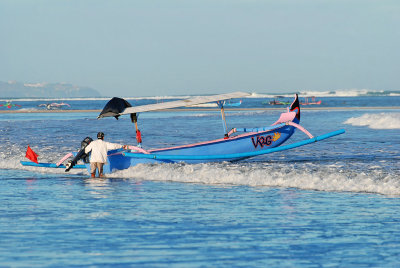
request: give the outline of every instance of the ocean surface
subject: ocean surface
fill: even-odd
[[[85,110],[101,110],[110,98],[90,99],[15,99],[11,102],[20,106],[0,108],[0,267],[299,267],[400,267],[400,94],[393,92],[369,93],[371,92],[329,92],[316,97],[323,104],[302,106],[301,124],[315,136],[344,128],[347,133],[314,144],[233,163],[139,165],[101,179],[90,179],[86,171],[24,167],[19,161],[26,161],[25,154],[28,144],[39,156],[39,161],[56,163],[67,153],[76,151],[85,137],[96,137],[97,132],[104,131],[106,141],[135,145],[134,126],[128,117],[97,119],[98,112]],[[139,121],[144,148],[155,148],[221,138],[223,134],[220,112],[203,108],[197,111],[184,109],[140,114]],[[243,98],[240,109],[226,110],[228,128],[268,126],[277,120],[286,107],[264,104],[274,99],[293,100],[291,95],[277,96],[261,94],[254,94],[248,98]],[[175,100],[176,95],[144,98],[126,98],[133,106]],[[51,102],[68,103],[64,113],[35,113],[46,108],[37,105]],[[307,139],[306,135],[298,130],[286,144]],[[19,113],[5,113],[1,111],[19,111]]]

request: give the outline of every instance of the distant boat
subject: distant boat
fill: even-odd
[[[262,102],[262,104],[277,105],[288,105],[292,103],[290,102],[275,100],[275,99],[272,101],[266,101]]]
[[[311,97],[311,102],[310,102],[308,97],[305,97],[305,101],[304,102],[300,102],[300,104],[305,105],[319,105],[323,102],[321,100],[317,101],[315,101],[315,97],[313,97],[315,96]]]
[[[5,107],[11,109],[9,108],[16,107],[21,107],[21,105],[11,103],[13,102],[11,101],[7,101],[3,104],[0,104],[0,107]]]
[[[242,100],[238,101],[240,102],[230,102],[230,101],[228,102],[224,101],[224,106],[227,107],[237,107],[241,105],[242,104]]]
[[[64,107],[72,107],[68,104],[63,102],[59,103],[52,103],[40,104],[37,106],[42,107],[46,107],[48,110],[57,109]]]

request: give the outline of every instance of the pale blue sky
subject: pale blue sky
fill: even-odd
[[[106,96],[136,96],[222,93],[239,90],[262,93],[290,92],[302,90],[370,89],[383,90],[399,90],[400,56],[400,0],[392,0],[205,0],[201,1],[179,0],[112,0],[0,0],[0,81],[16,80],[22,82],[68,82],[76,85],[93,87]]]

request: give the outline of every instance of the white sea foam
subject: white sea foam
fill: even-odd
[[[31,112],[43,110],[44,109],[32,108],[22,108],[17,111]]]
[[[381,170],[372,170],[365,172],[355,172],[351,170],[344,170],[340,167],[315,165],[309,165],[301,168],[297,168],[293,165],[273,164],[241,164],[223,163],[221,164],[207,164],[185,165],[175,164],[153,165],[138,165],[127,170],[117,172],[109,176],[117,178],[131,178],[141,180],[168,181],[190,183],[197,183],[217,185],[246,185],[254,187],[273,187],[296,188],[306,190],[349,192],[356,192],[375,193],[387,195],[400,195],[400,182],[395,174],[388,174]]]
[[[188,183],[197,183],[215,185],[242,185],[254,187],[271,187],[294,188],[309,190],[346,192],[361,192],[400,196],[400,181],[396,170],[388,170],[380,166],[369,167],[360,172],[340,164],[322,165],[324,164],[300,163],[294,164],[257,162],[253,163],[225,163],[187,164],[141,164],[106,176],[110,178],[117,178],[141,180],[166,181]],[[23,166],[18,161],[25,158],[21,156],[15,156],[8,158],[4,154],[0,161],[0,169],[17,169],[36,173],[67,175],[89,175],[85,169],[72,169],[69,173],[65,173],[64,169],[42,168]],[[43,162],[55,162],[55,160],[42,159]]]
[[[400,96],[400,91],[386,91],[382,90],[360,89],[336,89],[338,90],[316,91],[308,90],[304,90],[294,91],[290,93],[253,93],[246,98],[275,98],[278,96],[289,98],[293,97],[294,94],[297,93],[302,97],[309,97],[313,96],[318,97],[346,97],[369,96]]]
[[[348,119],[343,123],[355,126],[366,126],[372,129],[400,129],[400,113],[385,113],[373,114],[367,113],[359,117],[352,117]]]
[[[396,90],[392,91],[379,90],[369,89],[337,89],[335,90],[316,91],[314,90],[302,90],[287,92],[289,91],[281,92],[277,91],[272,93],[262,92],[253,92],[248,96],[243,98],[275,98],[278,96],[292,98],[296,92],[302,97],[309,97],[313,96],[318,97],[346,97],[369,96],[400,96],[400,91]],[[144,97],[125,97],[128,99],[156,99],[160,100],[165,99],[182,99],[186,98],[197,97],[196,95],[190,95],[186,96],[166,96]],[[242,91],[249,92],[244,90]]]

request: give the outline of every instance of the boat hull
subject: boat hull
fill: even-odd
[[[151,154],[170,156],[190,156],[213,155],[236,154],[266,150],[280,146],[292,136],[295,131],[295,127],[289,125],[285,125],[263,131],[247,133],[225,139],[220,139],[204,142],[181,146],[151,150],[147,151]],[[224,161],[239,161],[248,157],[234,157],[222,160],[214,159],[159,159],[135,158],[123,156],[124,150],[120,149],[117,150],[109,151],[108,158],[108,162],[104,167],[103,171],[105,174],[114,172],[118,170],[122,170],[143,163],[174,163],[183,162],[192,164],[209,162]],[[88,164],[88,171],[90,168]]]

